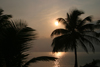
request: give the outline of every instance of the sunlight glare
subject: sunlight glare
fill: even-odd
[[[60,57],[64,55],[64,52],[57,52],[53,54],[55,55],[54,56],[59,58]]]
[[[55,61],[54,62],[54,66],[52,67],[60,67],[60,63],[59,65],[60,61],[59,59],[65,55],[65,52],[56,52],[54,53],[50,52],[51,54],[52,55],[57,58],[60,58]]]
[[[56,52],[52,54],[54,55],[54,56],[58,58],[61,58],[65,53],[66,52]],[[60,63],[59,65],[60,61],[61,60],[57,59],[54,63],[55,65],[52,67],[60,67]]]
[[[58,21],[57,22],[56,20],[55,25],[58,26]]]

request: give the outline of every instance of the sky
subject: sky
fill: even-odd
[[[54,26],[56,25],[54,24],[57,18],[63,17],[61,18],[66,18],[66,13],[70,11],[71,9],[76,8],[80,10],[82,10],[86,13],[80,17],[82,18],[86,18],[84,17],[92,15],[93,17],[93,21],[95,21],[100,20],[100,0],[0,0],[0,9],[1,7],[4,11],[4,14],[11,14],[13,16],[12,20],[16,20],[20,19],[25,21],[27,22],[29,27],[31,27],[35,29],[38,37],[37,38],[34,42],[34,44],[31,49],[31,51],[39,52],[44,51],[52,51],[52,46],[51,48],[52,39],[54,39],[50,37],[50,35],[52,32],[54,30],[58,28],[63,28],[63,25],[59,24],[58,26]]]

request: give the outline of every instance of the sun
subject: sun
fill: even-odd
[[[59,57],[58,58],[64,55],[66,53],[62,52],[56,52],[53,54],[55,57]]]
[[[57,20],[55,23],[56,27],[57,26],[59,25]]]

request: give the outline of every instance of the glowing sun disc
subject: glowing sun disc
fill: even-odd
[[[62,52],[56,52],[53,54],[55,57],[59,57],[58,58],[64,55],[66,53]]]
[[[56,20],[55,25],[58,26],[58,22]]]

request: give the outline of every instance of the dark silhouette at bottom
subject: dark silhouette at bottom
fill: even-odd
[[[79,66],[82,67],[100,67],[96,65],[99,64],[100,64],[100,60],[96,60],[92,59],[94,60],[90,63],[83,65],[85,66]]]

